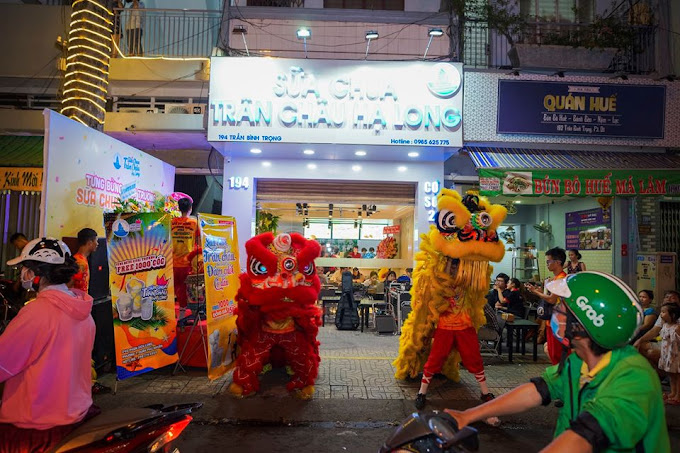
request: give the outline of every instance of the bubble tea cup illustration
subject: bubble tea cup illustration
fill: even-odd
[[[142,297],[141,291],[144,287],[144,283],[140,280],[135,278],[131,278],[126,287],[128,293],[132,299],[133,305],[132,311],[134,317],[141,317]]]
[[[141,320],[150,320],[153,315],[153,311],[154,303],[152,297],[146,297],[141,299]]]

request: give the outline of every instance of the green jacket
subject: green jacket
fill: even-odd
[[[564,406],[560,409],[554,437],[571,428],[571,423],[583,414],[579,422],[596,420],[601,430],[608,441],[606,452],[636,452],[663,453],[670,452],[670,442],[665,417],[665,413],[660,382],[656,373],[645,359],[631,345],[612,351],[611,362],[595,376],[591,382],[580,388],[580,372],[583,361],[574,353],[568,357],[561,374],[557,375],[558,365],[547,368],[542,377],[543,381],[547,384],[548,397],[542,393],[544,404],[548,404],[550,400],[563,400]],[[541,385],[532,380],[537,385],[537,389],[541,392]],[[575,431],[580,433],[577,426]]]

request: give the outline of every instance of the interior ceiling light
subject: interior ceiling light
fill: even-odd
[[[317,165],[313,163],[309,163],[308,165],[307,163],[307,168],[311,170],[312,170],[317,168]]]
[[[306,155],[314,155],[315,153],[315,151],[310,149],[307,149],[302,152]]]
[[[512,201],[516,204],[521,204],[522,202],[521,200]]]
[[[357,172],[361,171],[362,167],[358,165],[353,165],[352,168],[353,171]]]
[[[361,150],[357,151],[355,153],[356,156],[360,156],[361,157],[366,156],[366,152]]]
[[[270,167],[271,166],[271,162],[267,161],[263,161],[262,164],[262,166],[266,167]]]
[[[260,149],[254,148],[249,151],[253,154],[258,154],[262,153],[262,150]]]
[[[405,166],[400,166],[396,169],[400,172],[403,172],[407,171],[407,167]]]
[[[410,152],[407,155],[412,158],[419,157],[419,153],[414,151]]]

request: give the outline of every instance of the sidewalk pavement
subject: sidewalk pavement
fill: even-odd
[[[414,410],[413,402],[419,387],[419,380],[398,381],[394,377],[393,360],[398,356],[399,336],[379,336],[373,332],[339,331],[327,325],[319,333],[321,364],[312,401],[301,401],[290,396],[285,387],[288,378],[282,370],[274,370],[261,377],[262,385],[257,395],[242,399],[232,398],[226,390],[232,378],[230,373],[212,382],[208,380],[205,370],[193,369],[172,376],[172,366],[119,382],[117,395],[98,395],[94,401],[104,409],[128,406],[143,406],[151,404],[201,401],[205,403],[204,409],[196,414],[197,419],[207,422],[252,423],[286,423],[290,424],[329,421],[339,422],[382,421],[392,423],[402,419]],[[541,374],[550,363],[540,350],[538,361],[532,362],[529,344],[526,357],[515,353],[513,364],[508,363],[507,357],[484,356],[485,370],[490,391],[499,396]],[[465,408],[478,404],[480,392],[474,376],[462,369],[460,383],[453,383],[442,376],[434,378],[428,393],[429,408]],[[554,426],[557,409],[552,406],[536,409],[529,414],[510,418],[511,423]],[[680,430],[680,407],[668,407],[667,414],[669,425]],[[114,386],[114,375],[104,375],[99,381],[106,385]]]

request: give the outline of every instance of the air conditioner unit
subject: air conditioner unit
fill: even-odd
[[[166,104],[164,109],[165,114],[197,114],[202,115],[206,110],[206,104],[196,104],[188,103],[186,104]]]
[[[121,113],[159,113],[159,109],[158,108],[154,108],[139,106],[141,107],[128,107],[118,108],[118,112]]]

